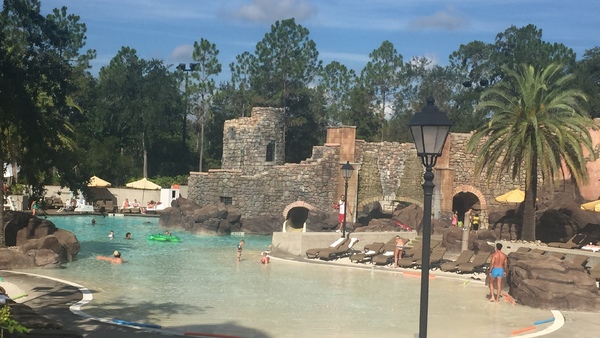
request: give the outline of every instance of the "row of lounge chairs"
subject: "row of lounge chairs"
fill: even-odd
[[[585,226],[576,234],[565,242],[552,242],[548,243],[548,247],[552,247],[568,249],[575,249],[580,248],[588,244],[596,244],[600,239],[600,225],[590,223]]]
[[[431,245],[431,251],[429,261],[431,268],[450,272],[467,273],[480,272],[486,270],[491,253],[487,252],[479,252],[476,256],[473,251],[467,250],[462,252],[455,261],[444,258],[447,252],[445,247],[441,246],[441,241],[436,240],[432,240]],[[371,263],[377,265],[390,265],[394,262],[395,236],[386,243],[378,242],[365,245],[363,253],[357,253],[350,256],[351,262],[358,263]],[[420,242],[416,241],[411,241],[405,248],[403,257],[398,260],[398,266],[404,268],[420,268],[422,265],[422,246]]]
[[[307,257],[312,259],[331,260],[337,259],[348,256],[355,252],[353,248],[358,241],[359,240],[355,238],[342,237],[338,239],[328,247],[324,248],[316,248],[307,250],[306,253]]]

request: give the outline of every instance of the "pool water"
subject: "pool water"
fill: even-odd
[[[243,236],[246,242],[240,264],[236,260],[236,246],[242,237],[228,236],[199,236],[177,231],[171,233],[181,238],[180,243],[154,242],[146,239],[147,235],[161,233],[157,218],[133,217],[95,217],[96,225],[91,224],[92,216],[47,217],[59,227],[74,232],[81,244],[81,251],[74,261],[54,270],[28,270],[35,273],[73,281],[93,291],[94,300],[82,309],[93,316],[162,325],[166,329],[177,333],[198,332],[249,337],[412,337],[418,331],[420,278],[382,269],[358,269],[318,264],[306,264],[277,259],[266,265],[260,265],[261,251],[266,250],[271,242],[271,236]],[[512,330],[531,325],[531,321],[547,318],[550,312],[506,304],[489,304],[486,298],[488,290],[481,282],[466,283],[462,280],[435,278],[430,282],[429,337],[508,337]],[[118,265],[96,260],[95,255],[111,256],[114,250],[119,250],[127,263]],[[132,240],[124,239],[126,231],[132,233]],[[116,232],[113,239],[107,238],[110,230]]]

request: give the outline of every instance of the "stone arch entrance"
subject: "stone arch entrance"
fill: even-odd
[[[389,209],[393,209],[398,203],[405,202],[418,205],[422,208],[423,206],[423,201],[419,201],[412,198],[406,197],[396,197],[392,199],[388,196],[388,197],[382,195],[380,196],[370,197],[360,201],[357,207],[357,210],[361,210],[365,205],[375,202],[381,202],[383,210]]]
[[[478,214],[480,219],[480,228],[487,228],[488,221],[487,208],[487,201],[479,189],[469,185],[460,185],[453,190],[452,209],[453,211],[457,211],[459,221],[463,221],[463,224],[468,224],[468,220],[464,219],[468,217],[467,213],[470,209]]]
[[[285,207],[283,213],[282,213],[285,220],[282,228],[282,232],[306,232],[306,220],[308,219],[308,215],[311,210],[315,210],[315,207],[308,203],[303,201],[297,201],[292,203]]]

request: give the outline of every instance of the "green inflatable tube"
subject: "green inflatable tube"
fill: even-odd
[[[172,235],[156,234],[154,235],[150,235],[146,238],[149,240],[164,242],[180,242],[180,238]]]

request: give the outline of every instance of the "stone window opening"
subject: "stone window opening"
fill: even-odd
[[[268,162],[272,162],[274,161],[275,149],[275,143],[274,141],[270,141],[266,148],[266,157],[265,161]]]
[[[229,130],[229,138],[231,139],[235,139],[235,129],[234,127],[230,127]]]
[[[226,205],[232,205],[232,197],[220,196],[220,201]]]

